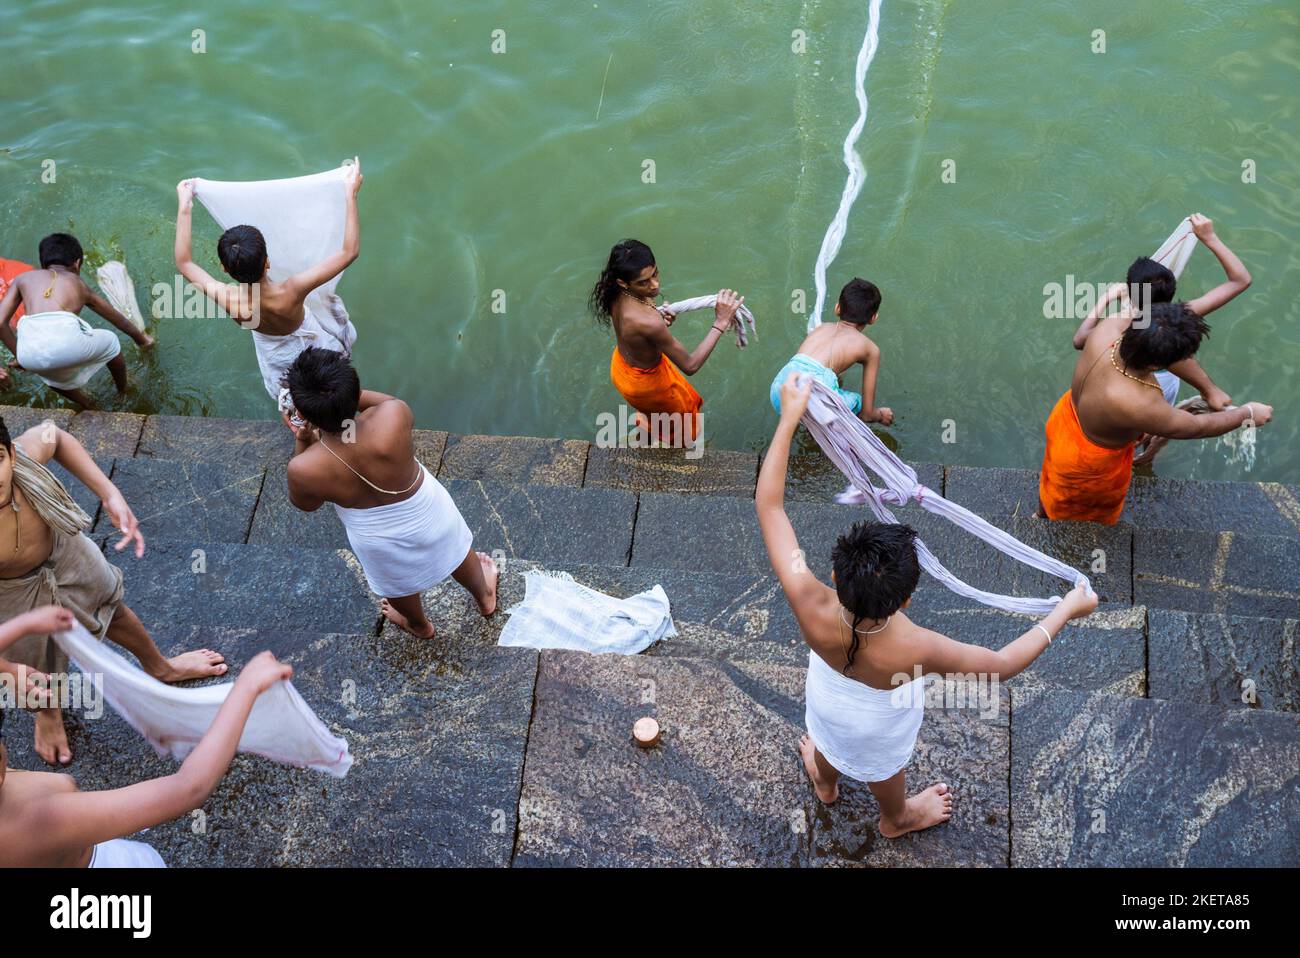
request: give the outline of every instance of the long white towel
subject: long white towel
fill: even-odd
[[[909,763],[924,715],[925,677],[921,676],[892,690],[879,690],[838,673],[814,652],[810,651],[805,690],[806,705],[805,722],[811,739],[826,760],[842,774],[863,782],[880,782],[888,779]]]
[[[276,283],[315,265],[342,249],[346,223],[345,182],[350,174],[348,165],[316,174],[276,180],[241,182],[195,179],[195,196],[224,230],[237,225],[252,225],[261,231],[266,242],[270,279]],[[338,347],[326,341],[303,342],[301,337],[256,337],[254,342],[288,340],[280,352],[296,348],[295,356],[310,344],[350,354],[358,334],[335,291],[342,273],[311,292],[303,305],[314,325],[303,327],[314,335],[318,332],[338,342]],[[259,364],[269,395],[278,398],[283,362],[263,362],[263,352],[271,353],[271,343],[258,345]]]
[[[1180,276],[1195,248],[1197,241],[1189,218],[1185,218],[1150,258],[1171,270],[1176,278]],[[1161,386],[1163,394],[1170,405],[1176,405],[1181,380],[1173,373],[1166,370],[1156,372],[1156,377]]]
[[[893,523],[897,521],[885,504],[901,506],[915,500],[924,510],[941,516],[1018,561],[1061,578],[1071,584],[1082,583],[1091,588],[1086,575],[1025,544],[920,483],[914,470],[890,451],[858,417],[854,415],[835,391],[810,376],[812,395],[802,421],[826,455],[844,473],[881,522]],[[1044,616],[1056,606],[1061,598],[1035,599],[1008,596],[981,591],[956,578],[942,565],[919,538],[914,544],[922,567],[951,591],[1001,610]],[[869,477],[868,469],[880,477],[885,488],[878,490]]]
[[[18,324],[16,359],[23,368],[35,374],[50,387],[69,390],[82,388],[101,368],[120,353],[120,342],[112,331],[92,327],[77,315],[67,311],[59,310],[26,315]]]
[[[182,689],[158,681],[132,665],[77,623],[71,630],[55,634],[54,639],[78,667],[91,676],[109,704],[161,754],[182,760],[191,753],[210,727],[234,682]],[[239,742],[238,751],[258,754],[283,764],[311,768],[342,779],[353,762],[346,740],[332,735],[289,681],[280,681],[270,687],[256,701]]]
[[[525,576],[526,592],[524,601],[507,610],[510,618],[499,639],[499,645],[538,648],[557,648],[599,653],[637,654],[658,641],[676,636],[668,599],[661,585],[625,599],[618,599],[578,583],[568,573],[531,570]]]
[[[333,506],[346,531],[351,547],[361,564],[371,590],[380,597],[397,598],[421,593],[446,579],[467,557],[472,541],[472,534],[448,492],[422,464],[423,481],[413,495],[401,502],[361,509]]]

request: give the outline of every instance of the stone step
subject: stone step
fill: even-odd
[[[1300,715],[1274,711],[1213,708],[1183,703],[1027,687],[1011,691],[1011,862],[1018,867],[1102,866],[1107,867],[1296,867],[1300,852]]]

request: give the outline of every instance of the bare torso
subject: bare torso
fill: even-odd
[[[416,494],[425,480],[423,470],[415,459],[412,432],[402,413],[405,407],[396,403],[385,403],[358,413],[354,442],[344,442],[340,436],[325,435],[291,462],[295,481],[313,495],[346,508],[363,509],[400,502]],[[357,473],[388,492],[380,492],[368,485]]]
[[[9,769],[5,775],[3,787],[0,791],[0,867],[88,867],[93,848],[55,849],[33,840],[33,811],[52,795],[77,791],[75,780],[70,775]]]
[[[882,627],[876,622],[859,623],[858,646],[848,671],[844,672],[852,642],[852,617],[845,611],[833,589],[825,587],[824,597],[803,615],[796,612],[805,639],[812,650],[836,671],[875,689],[892,690],[901,684],[893,680],[900,674],[907,675],[910,682],[919,664],[923,674],[931,670],[925,654],[936,634],[914,624],[900,609]],[[881,630],[870,635],[864,633],[876,628]]]
[[[36,269],[20,274],[12,283],[18,290],[27,315],[62,310],[75,314],[79,313],[87,304],[91,292],[78,275],[69,270],[57,269]]]
[[[1138,440],[1144,433],[1156,431],[1151,417],[1165,413],[1168,405],[1152,372],[1138,373],[1127,370],[1117,348],[1112,358],[1112,347],[1129,323],[1128,316],[1108,318],[1091,333],[1078,360],[1072,379],[1071,394],[1083,432],[1093,443],[1108,448],[1120,449]]]
[[[305,318],[304,299],[283,285],[266,280],[257,286],[257,313],[255,326],[251,297],[249,293],[250,287],[230,284],[230,288],[236,291],[240,298],[240,306],[231,317],[242,326],[270,336],[287,336],[297,331]]]
[[[616,301],[611,311],[611,315],[619,352],[632,366],[644,369],[652,369],[660,364],[663,353],[650,338],[650,330],[666,326],[667,322],[661,313],[652,306],[623,294]]]
[[[833,371],[837,376],[853,365],[863,361],[865,348],[869,341],[866,336],[855,328],[838,322],[821,324],[806,337],[798,353],[810,357]]]
[[[53,549],[53,534],[47,524],[39,517],[23,495],[15,485],[13,493],[19,508],[16,513],[11,505],[0,509],[0,579],[18,578],[31,572],[48,559]]]

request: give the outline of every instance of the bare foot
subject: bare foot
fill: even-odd
[[[896,838],[909,832],[922,830],[948,821],[952,813],[953,799],[950,788],[944,783],[938,783],[906,800],[902,823],[889,822],[882,814],[879,824],[881,834],[887,838]]]
[[[381,601],[381,612],[384,617],[404,631],[417,638],[429,639],[435,636],[435,628],[432,623],[427,623],[427,631],[417,631],[411,627],[409,620],[392,606],[384,597]]]
[[[487,601],[476,601],[480,612],[485,618],[491,616],[495,611],[497,603],[497,588],[499,577],[499,571],[491,557],[483,552],[476,553],[483,568],[484,579],[487,584]]]
[[[58,766],[67,766],[72,760],[72,753],[63,722],[60,709],[41,709],[35,715],[35,738],[34,747],[39,757],[48,764]]]
[[[170,683],[223,675],[229,670],[221,653],[206,649],[201,649],[167,659],[165,670],[153,676],[163,682]]]
[[[837,801],[839,794],[837,781],[828,790],[818,770],[815,757],[816,748],[810,737],[806,733],[800,740],[799,750],[806,773],[813,785],[818,798],[825,804],[829,805]]]

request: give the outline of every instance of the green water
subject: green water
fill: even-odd
[[[154,282],[171,282],[175,181],[189,175],[248,180],[316,172],[358,153],[364,166],[361,257],[339,285],[361,335],[355,356],[364,383],[406,398],[421,425],[455,431],[595,438],[598,414],[618,409],[607,371],[612,338],[584,313],[584,299],[613,240],[634,235],[655,247],[670,298],[738,288],[759,317],[759,339],[744,353],[725,340],[693,381],[706,398],[705,428],[719,448],[761,448],[776,421],[765,397],[770,379],[799,344],[805,318],[791,312],[792,290],[812,291],[812,264],[845,182],[839,147],[856,114],[851,70],[867,24],[867,3],[848,0],[534,4],[333,3],[228,1],[200,14],[163,1],[96,4],[10,0],[0,37],[0,255],[32,261],[41,235],[71,226],[90,250],[125,253],[143,305]],[[859,149],[870,173],[829,280],[833,294],[855,272],[878,282],[886,298],[875,336],[884,353],[878,400],[896,410],[895,447],[909,460],[1037,467],[1045,415],[1071,378],[1073,321],[1043,319],[1044,283],[1115,281],[1132,257],[1150,252],[1187,212],[1204,211],[1253,272],[1255,286],[1215,316],[1201,362],[1236,399],[1274,403],[1276,421],[1260,433],[1256,468],[1230,463],[1213,441],[1175,444],[1161,460],[1164,475],[1296,481],[1300,464],[1300,261],[1295,252],[1300,144],[1295,102],[1300,14],[1283,3],[1207,0],[1183,4],[1106,2],[955,3],[884,1],[880,48],[867,79],[871,113]],[[125,348],[138,388],[118,408],[270,418],[248,335],[226,320],[161,320],[155,358]],[[1179,288],[1194,296],[1222,277],[1212,255],[1197,250]],[[215,271],[215,226],[195,205],[197,257]],[[690,348],[706,332],[710,314],[693,314],[673,327]],[[23,403],[46,399],[30,382],[0,400]],[[57,182],[41,184],[42,160],[57,161]],[[1092,30],[1106,30],[1107,53],[1091,53]],[[943,160],[956,160],[957,183],[940,182]],[[807,53],[791,52],[794,29],[807,30]],[[206,30],[207,53],[192,53],[192,30]],[[1258,182],[1241,183],[1242,160],[1255,161]],[[506,52],[491,53],[492,30],[505,30]],[[655,160],[656,183],[642,182],[643,160]],[[505,290],[506,313],[491,310],[496,289]],[[945,419],[955,423],[955,443],[943,443]],[[106,376],[96,394],[114,402]]]

